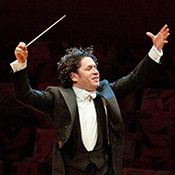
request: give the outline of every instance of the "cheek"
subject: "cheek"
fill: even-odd
[[[82,77],[81,82],[83,84],[87,86],[88,85],[92,82],[91,81],[90,77]]]

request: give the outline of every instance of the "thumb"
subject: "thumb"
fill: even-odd
[[[153,40],[154,39],[154,35],[150,32],[146,32],[147,37],[148,36]]]

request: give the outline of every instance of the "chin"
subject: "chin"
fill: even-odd
[[[98,83],[94,85],[94,90],[95,90],[99,87],[99,83]]]

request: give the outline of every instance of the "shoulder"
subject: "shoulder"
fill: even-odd
[[[46,89],[46,91],[58,92],[56,93],[60,92],[63,92],[69,90],[60,86],[48,86]]]
[[[101,92],[107,90],[105,89],[109,89],[110,85],[109,87],[109,83],[108,80],[104,79],[105,80],[100,81],[99,86],[97,89],[98,92]]]
[[[48,86],[46,90],[47,91],[49,91],[56,95],[57,94],[63,94],[61,95],[65,97],[74,95],[73,89],[71,88],[64,88],[61,86]]]
[[[109,84],[108,80],[105,79],[100,81],[100,85],[99,86],[101,87]]]

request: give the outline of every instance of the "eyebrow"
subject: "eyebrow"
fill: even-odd
[[[93,64],[87,66],[84,68],[93,68],[93,67],[97,68],[97,65],[95,64],[91,65]]]

